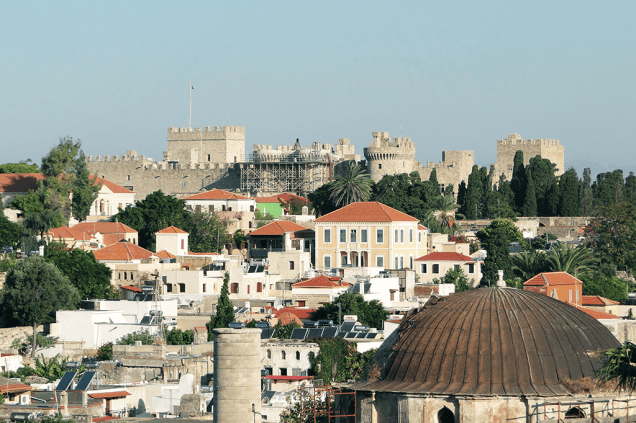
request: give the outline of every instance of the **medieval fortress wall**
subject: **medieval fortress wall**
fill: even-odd
[[[163,160],[156,162],[131,150],[124,155],[87,156],[90,172],[135,191],[137,201],[160,189],[166,194],[182,197],[216,188],[251,193],[255,195],[270,195],[282,192],[291,192],[305,196],[333,178],[342,164],[352,161],[365,165],[373,180],[377,182],[385,175],[418,172],[423,180],[428,180],[432,171],[436,171],[438,182],[444,187],[452,183],[456,193],[461,181],[467,181],[474,164],[474,152],[469,150],[457,151],[443,151],[441,163],[429,162],[424,166],[415,160],[416,144],[407,137],[390,138],[388,132],[372,132],[372,143],[364,151],[364,162],[348,138],[340,138],[337,144],[316,143],[304,148],[297,139],[294,146],[275,146],[254,143],[252,154],[245,154],[245,128],[236,126],[196,128],[169,128],[167,134],[167,150],[163,154]],[[556,164],[558,176],[564,172],[564,147],[556,140],[523,140],[518,134],[511,134],[505,139],[497,141],[497,174],[503,173],[511,180],[514,155],[518,149],[523,151],[525,164],[536,155],[549,159]]]

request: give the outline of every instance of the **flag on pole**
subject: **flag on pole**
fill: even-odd
[[[191,90],[193,90],[195,88],[191,83]]]

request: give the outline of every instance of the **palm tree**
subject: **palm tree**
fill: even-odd
[[[368,173],[358,164],[354,162],[349,162],[335,179],[332,184],[330,198],[336,207],[342,207],[355,202],[366,201],[369,199],[373,182]]]
[[[519,277],[524,281],[526,281],[543,271],[545,264],[545,253],[536,251],[525,252],[512,256],[512,268],[515,275]]]
[[[546,266],[548,270],[554,272],[561,271],[566,272],[576,277],[579,275],[584,275],[594,270],[598,262],[593,258],[590,250],[586,247],[582,245],[575,247],[569,246],[565,244],[556,244],[550,251],[546,253]]]
[[[433,203],[434,210],[439,213],[437,218],[442,229],[448,228],[451,235],[455,232],[460,231],[461,227],[456,220],[457,217],[462,217],[464,216],[455,212],[460,206],[455,203],[454,195],[450,194],[437,197]]]

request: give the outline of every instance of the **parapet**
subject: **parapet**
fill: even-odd
[[[560,145],[560,141],[555,139],[534,139],[536,140],[529,139],[523,140],[519,134],[510,134],[507,138],[503,139],[497,141],[498,146],[535,146],[539,145],[544,146],[555,146]]]
[[[391,139],[388,132],[372,132],[373,138],[374,138],[369,148],[365,148],[365,155],[367,150],[370,153],[411,154],[415,155],[415,144],[407,137],[397,137],[392,140]]]
[[[196,140],[200,138],[211,139],[223,139],[236,137],[241,138],[245,138],[245,128],[238,126],[207,126],[202,128],[168,127],[167,136],[168,141],[173,141]]]

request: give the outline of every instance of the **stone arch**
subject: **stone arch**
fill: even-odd
[[[574,407],[570,408],[565,414],[565,419],[568,419],[583,418],[587,417],[585,412],[579,407]]]
[[[453,412],[448,408],[447,407],[443,407],[437,414],[437,422],[440,423],[455,423],[455,416]]]
[[[267,351],[267,358],[270,359],[271,359],[271,351],[269,348]]]
[[[283,349],[283,351],[281,351],[281,357],[284,361],[286,358],[286,353]]]

